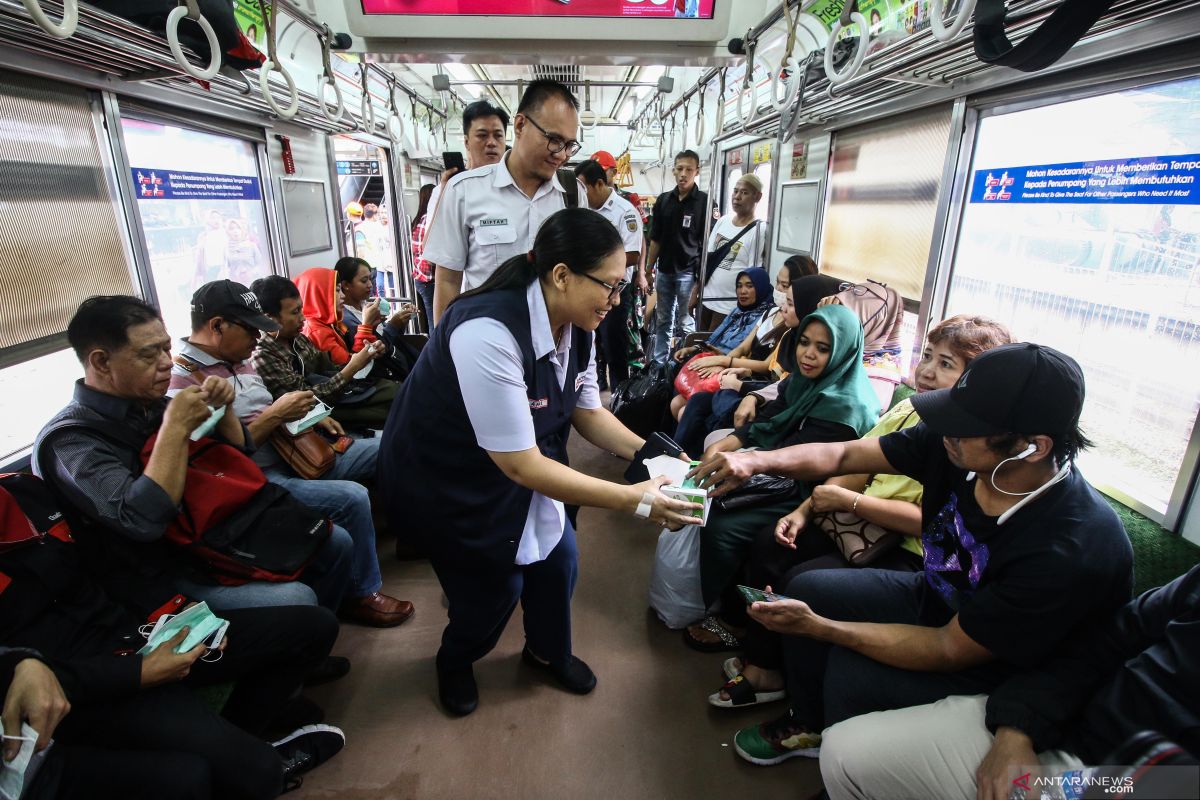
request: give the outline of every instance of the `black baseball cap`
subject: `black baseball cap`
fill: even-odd
[[[191,300],[191,310],[206,320],[219,316],[233,318],[261,331],[278,332],[282,326],[264,314],[258,299],[248,287],[230,280],[219,280],[205,284],[194,293]]]
[[[976,356],[952,388],[914,395],[911,399],[914,408],[928,428],[941,435],[966,438],[1006,433],[1027,434],[1060,434],[1072,430],[1079,421],[1085,394],[1085,383],[1082,370],[1074,359],[1052,348],[1031,343],[1015,343],[994,348]]]

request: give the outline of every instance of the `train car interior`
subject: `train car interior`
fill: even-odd
[[[57,715],[8,694],[0,797],[260,797],[376,799],[1078,797],[998,778],[1003,742],[1043,761],[1037,780],[1110,763],[1131,798],[1189,796],[1200,774],[1200,683],[1200,646],[1195,630],[1200,584],[1200,1],[1171,0],[0,0],[0,557],[0,689],[47,663],[71,706]],[[355,522],[326,512],[328,542],[355,540],[339,632],[322,649],[324,681],[305,671],[278,701],[297,732],[279,739],[243,722],[268,679],[312,654],[246,663],[236,610],[228,612],[227,666],[194,662],[200,710],[242,735],[280,751],[284,781],[262,792],[229,750],[201,758],[226,729],[189,727],[176,748],[119,709],[111,732],[86,716],[191,677],[148,678],[154,652],[63,667],[29,631],[67,600],[34,604],[21,576],[38,574],[14,496],[43,538],[13,476],[37,472],[86,548],[93,528],[126,526],[132,541],[221,571],[194,509],[213,500],[183,485],[205,469],[196,449],[202,430],[305,506],[361,502]],[[478,404],[503,406],[503,375],[471,384],[462,374],[463,333],[502,304],[482,281],[528,253],[531,314],[558,320],[573,292],[610,290],[592,365],[565,362],[587,325],[551,339],[545,353],[510,326],[516,379],[556,367],[549,400],[528,394],[536,457],[580,482],[559,497],[485,443]],[[713,499],[737,466],[782,464],[783,453],[850,452],[891,419],[874,453],[915,486],[903,536],[868,518],[876,470],[857,469],[858,488],[835,488],[793,466],[744,506]],[[113,355],[161,319],[157,375],[136,421],[163,441],[181,397],[198,409],[169,471],[154,438],[132,448],[81,410],[125,397]],[[660,434],[677,439],[713,493],[706,523],[678,529],[657,486],[625,505],[595,499],[644,481],[625,477]],[[553,257],[543,271],[544,220],[620,202],[625,281]],[[471,499],[475,481],[518,509],[506,573],[475,572],[442,544],[508,517]],[[883,572],[902,561],[917,594],[949,598],[945,618],[852,590],[859,604],[830,600],[829,575]],[[304,586],[325,606],[311,549],[303,564],[229,573],[175,596],[221,615],[225,588]],[[807,532],[820,520],[823,558],[842,547],[838,572],[756,572],[756,560],[796,518]],[[284,427],[325,431],[314,479],[376,444],[348,494],[307,494]],[[1111,624],[1110,649],[1053,672],[1076,629],[1027,635],[1029,621],[1100,612],[1140,621]],[[1097,532],[1039,563],[1080,567],[1059,583],[1012,555],[1032,518]],[[570,538],[573,598],[532,597],[549,555],[522,562],[538,513],[550,513],[560,554]],[[586,687],[537,653],[541,603],[565,607],[567,655],[596,677]],[[468,597],[505,606],[466,666],[448,667]],[[116,343],[83,329],[90,298],[138,298]],[[873,562],[846,554],[838,512],[902,543]],[[914,449],[920,436],[967,478],[944,508]],[[1056,380],[1068,380],[1083,406],[1065,423],[1079,448],[1010,421],[1065,412]],[[575,375],[574,434],[551,454],[545,432],[565,376]],[[792,617],[769,620],[771,595],[744,609],[735,589],[770,574]],[[972,405],[976,426],[938,428],[933,389]],[[992,346],[1054,373],[1044,384],[1009,366],[986,384]],[[138,751],[154,777],[129,785],[122,756],[85,760],[93,750]],[[1098,664],[1114,673],[1111,718],[1083,710],[1107,679]],[[1044,710],[1077,699],[1022,729],[1012,708],[1034,695]],[[833,284],[800,313],[807,263]],[[1009,450],[975,467],[963,449],[972,436]],[[969,720],[939,723],[941,703],[978,697]],[[1147,660],[1165,710],[1133,689]],[[513,227],[486,203],[528,206],[531,220]],[[1175,764],[1174,783],[1144,785],[1144,765]],[[1001,490],[995,475],[1031,476],[1043,465],[1049,480]],[[341,740],[329,750],[293,748],[332,726]],[[457,370],[460,383],[447,393],[417,384]],[[20,723],[59,726],[49,750]],[[576,129],[543,129],[553,103]],[[447,702],[465,669],[473,702]],[[1047,498],[1070,490],[1082,505],[1048,510]],[[752,668],[764,636],[775,668]],[[1126,534],[1111,551],[1099,543],[1106,526]],[[94,436],[104,455],[80,452],[77,437]],[[71,567],[106,571],[108,552]],[[140,683],[121,665],[142,658]],[[303,393],[303,410],[275,412]],[[965,675],[944,692],[932,680]]]

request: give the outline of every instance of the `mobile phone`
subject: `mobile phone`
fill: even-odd
[[[741,585],[736,587],[746,600],[747,604],[755,602],[772,602],[782,599],[789,599],[781,595]]]
[[[338,454],[343,454],[353,443],[353,438],[348,436],[341,436],[331,443],[331,449]]]
[[[443,162],[446,170],[456,169],[461,172],[466,170],[465,163],[462,152],[443,152]]]

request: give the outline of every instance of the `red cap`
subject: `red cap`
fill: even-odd
[[[616,167],[617,163],[613,155],[607,151],[601,150],[595,152],[591,158],[596,161],[605,169],[611,169]]]

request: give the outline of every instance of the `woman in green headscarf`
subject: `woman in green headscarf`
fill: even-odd
[[[864,336],[856,314],[839,304],[821,307],[802,320],[799,327],[789,332],[780,349],[780,363],[791,374],[780,383],[778,397],[760,408],[754,422],[746,424],[709,448],[709,452],[750,447],[773,449],[814,442],[850,441],[862,437],[874,424],[881,408],[862,364]],[[764,505],[725,513],[714,507],[705,528],[701,529],[700,567],[702,591],[706,607],[711,609],[729,586],[746,556],[757,532],[789,512],[810,493],[810,486],[798,482],[796,493]],[[714,615],[685,630],[685,641],[692,647],[706,651],[738,649],[737,639]]]

